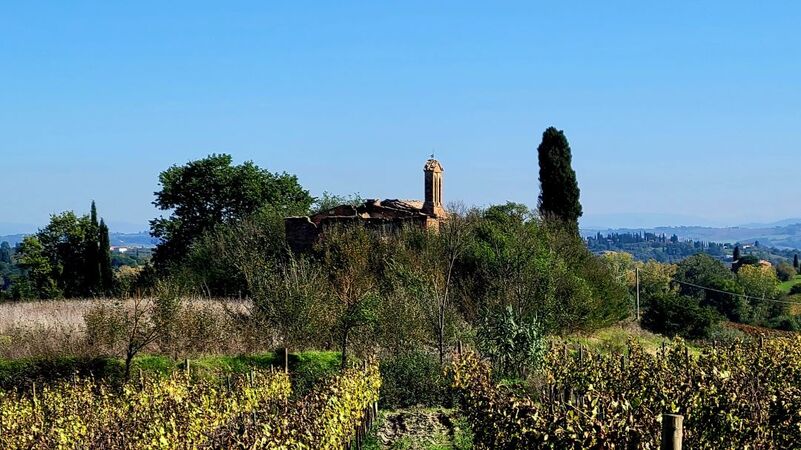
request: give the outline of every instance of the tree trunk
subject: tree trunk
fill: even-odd
[[[342,333],[341,350],[341,370],[344,371],[347,366],[347,342],[348,340],[349,328],[344,328]]]
[[[438,326],[438,347],[439,353],[440,365],[444,365],[444,351],[445,353],[444,344],[444,328],[445,328],[444,306],[445,305],[441,304],[439,309]]]
[[[129,381],[130,380],[130,376],[132,361],[134,354],[133,352],[128,351],[126,354],[125,364],[125,368],[124,377],[125,381]]]

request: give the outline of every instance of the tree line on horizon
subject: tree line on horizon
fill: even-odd
[[[6,242],[0,249],[0,264],[4,265],[4,271],[11,274],[8,280],[4,280],[3,296],[15,299],[48,299],[66,297],[93,297],[113,294],[114,278],[110,255],[109,229],[102,218],[98,219],[97,208],[93,200],[88,214],[80,216],[71,211],[52,215],[48,224],[32,235],[26,236],[13,250]]]

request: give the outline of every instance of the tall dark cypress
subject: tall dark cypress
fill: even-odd
[[[733,261],[737,262],[740,258],[741,254],[741,252],[738,244],[737,246],[735,246],[733,253]]]
[[[102,292],[99,253],[99,226],[97,218],[96,202],[92,201],[91,206],[89,227],[84,236],[84,249],[85,253],[84,262],[85,267],[84,274],[85,285],[83,289],[86,295],[97,295]]]
[[[101,218],[99,226],[99,247],[98,251],[100,272],[101,287],[103,292],[106,294],[110,293],[113,287],[113,273],[111,263],[109,229]]]
[[[553,127],[549,127],[543,134],[542,141],[538,148],[540,194],[538,201],[538,206],[541,217],[557,219],[575,227],[575,231],[578,232],[578,220],[582,213],[582,208],[579,200],[580,192],[577,182],[575,173],[572,167],[572,158],[570,146],[563,132]]]
[[[795,254],[794,256],[793,265],[796,270],[800,269],[799,268],[799,259],[798,254]]]

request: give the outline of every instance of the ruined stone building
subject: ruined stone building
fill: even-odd
[[[288,244],[293,251],[305,251],[311,248],[318,237],[328,227],[338,224],[348,224],[359,223],[367,227],[387,231],[396,230],[409,225],[429,229],[438,229],[441,221],[448,217],[443,205],[443,168],[437,160],[432,158],[424,164],[424,200],[371,199],[358,206],[343,205],[309,216],[285,218],[285,227]]]

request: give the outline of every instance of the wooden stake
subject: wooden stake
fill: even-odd
[[[661,450],[682,450],[683,432],[683,415],[667,414],[662,414]]]

